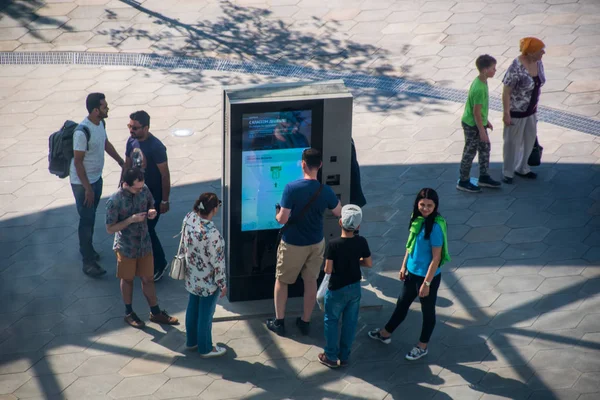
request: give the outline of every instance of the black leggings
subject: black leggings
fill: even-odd
[[[391,333],[402,323],[406,316],[410,306],[418,295],[420,288],[426,278],[408,273],[404,282],[402,292],[397,301],[396,307],[385,328],[387,332]],[[433,332],[436,322],[436,316],[435,309],[438,289],[441,281],[441,273],[433,278],[430,287],[429,296],[420,299],[423,318],[422,330],[420,337],[420,342],[424,343],[428,343]]]

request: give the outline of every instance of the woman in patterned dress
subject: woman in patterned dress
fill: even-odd
[[[534,146],[537,135],[537,108],[541,88],[546,80],[543,67],[542,58],[545,53],[545,45],[540,39],[528,37],[520,40],[520,49],[521,53],[512,63],[506,72],[503,81],[504,86],[502,95],[504,131],[503,136],[504,141],[503,152],[503,183],[512,184],[514,175],[529,179],[535,179],[538,175],[531,171],[528,165],[528,159]]]
[[[204,357],[216,357],[225,354],[226,349],[212,344],[212,322],[218,298],[226,296],[226,279],[224,247],[224,241],[212,220],[221,206],[221,202],[215,193],[203,193],[195,203],[192,211],[188,213],[184,219],[183,233],[184,237],[183,249],[186,261],[185,288],[190,293],[186,316],[186,344],[189,349],[196,349]]]

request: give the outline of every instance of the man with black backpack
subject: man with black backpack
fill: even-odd
[[[108,153],[122,168],[124,161],[107,138],[104,119],[108,117],[108,105],[103,93],[92,93],[87,96],[86,105],[89,114],[79,125],[75,130],[72,137],[73,149],[73,157],[70,163],[69,176],[80,219],[78,231],[80,251],[83,258],[83,272],[92,277],[98,277],[103,275],[107,272],[97,263],[100,257],[93,247],[93,237],[96,211],[101,197],[103,184],[102,177],[104,162],[104,152]]]

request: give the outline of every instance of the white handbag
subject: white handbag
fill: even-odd
[[[180,241],[177,253],[171,263],[170,276],[172,279],[181,280],[185,279],[186,260],[185,256],[182,252],[182,248],[184,239],[185,220],[183,221],[180,237]]]

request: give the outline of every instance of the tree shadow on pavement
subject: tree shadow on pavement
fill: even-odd
[[[328,79],[321,76],[335,77],[336,72],[356,76],[358,81],[368,81],[369,76],[389,77],[391,87],[393,78],[398,78],[397,69],[386,50],[376,45],[361,43],[342,30],[340,21],[315,18],[298,21],[277,18],[271,10],[257,7],[244,7],[225,0],[219,3],[220,10],[211,19],[201,20],[201,13],[198,21],[185,22],[150,9],[133,0],[119,0],[123,3],[147,15],[152,27],[113,29],[100,30],[97,34],[109,37],[109,45],[128,51],[122,45],[126,39],[149,42],[152,53],[167,56],[220,59],[247,63],[239,65],[240,71],[249,74],[256,73],[252,63],[267,63],[281,68],[271,77],[265,78],[251,75],[242,82],[231,76],[223,77],[222,83],[230,85],[238,83],[262,83],[267,79],[289,75],[293,79],[301,67],[305,79]],[[366,88],[363,95],[370,100],[369,109],[380,108],[398,108],[398,103],[419,101],[422,96],[414,95],[410,97],[391,93],[395,98],[378,105],[379,98]],[[174,69],[169,74],[173,81],[183,85],[203,83],[203,71]],[[401,72],[402,76],[411,76],[413,65],[402,65]],[[407,53],[411,49],[408,44],[398,51]],[[415,76],[413,82],[420,82]]]
[[[68,23],[59,18],[55,18],[51,16],[40,16],[37,11],[47,3],[42,0],[22,0],[16,1],[4,0],[0,0],[0,23],[10,27],[26,27],[33,23],[37,28],[32,28],[28,31],[33,37],[39,40],[45,39],[38,31],[41,27],[50,28],[48,27],[60,28],[67,32],[72,30]],[[15,23],[10,23],[11,19]]]
[[[313,67],[330,69],[343,63],[345,69],[358,70],[372,62],[372,57],[378,50],[378,46],[364,45],[347,39],[348,34],[343,34],[337,30],[335,21],[328,23],[317,18],[292,24],[274,16],[271,10],[255,7],[243,7],[228,1],[220,2],[220,11],[215,21],[201,20],[194,23],[185,23],[152,10],[133,0],[119,0],[153,18],[152,23],[164,27],[161,31],[154,33],[148,30],[129,29],[125,31],[113,30],[100,33],[110,35],[114,40],[111,44],[116,46],[126,37],[145,38],[155,42],[154,48],[160,54],[201,57],[211,57],[217,54],[224,59],[273,62],[286,60],[292,63],[306,63],[309,59],[314,63]],[[180,46],[173,46],[169,39],[181,38]],[[311,29],[317,30],[318,34],[310,33]]]

